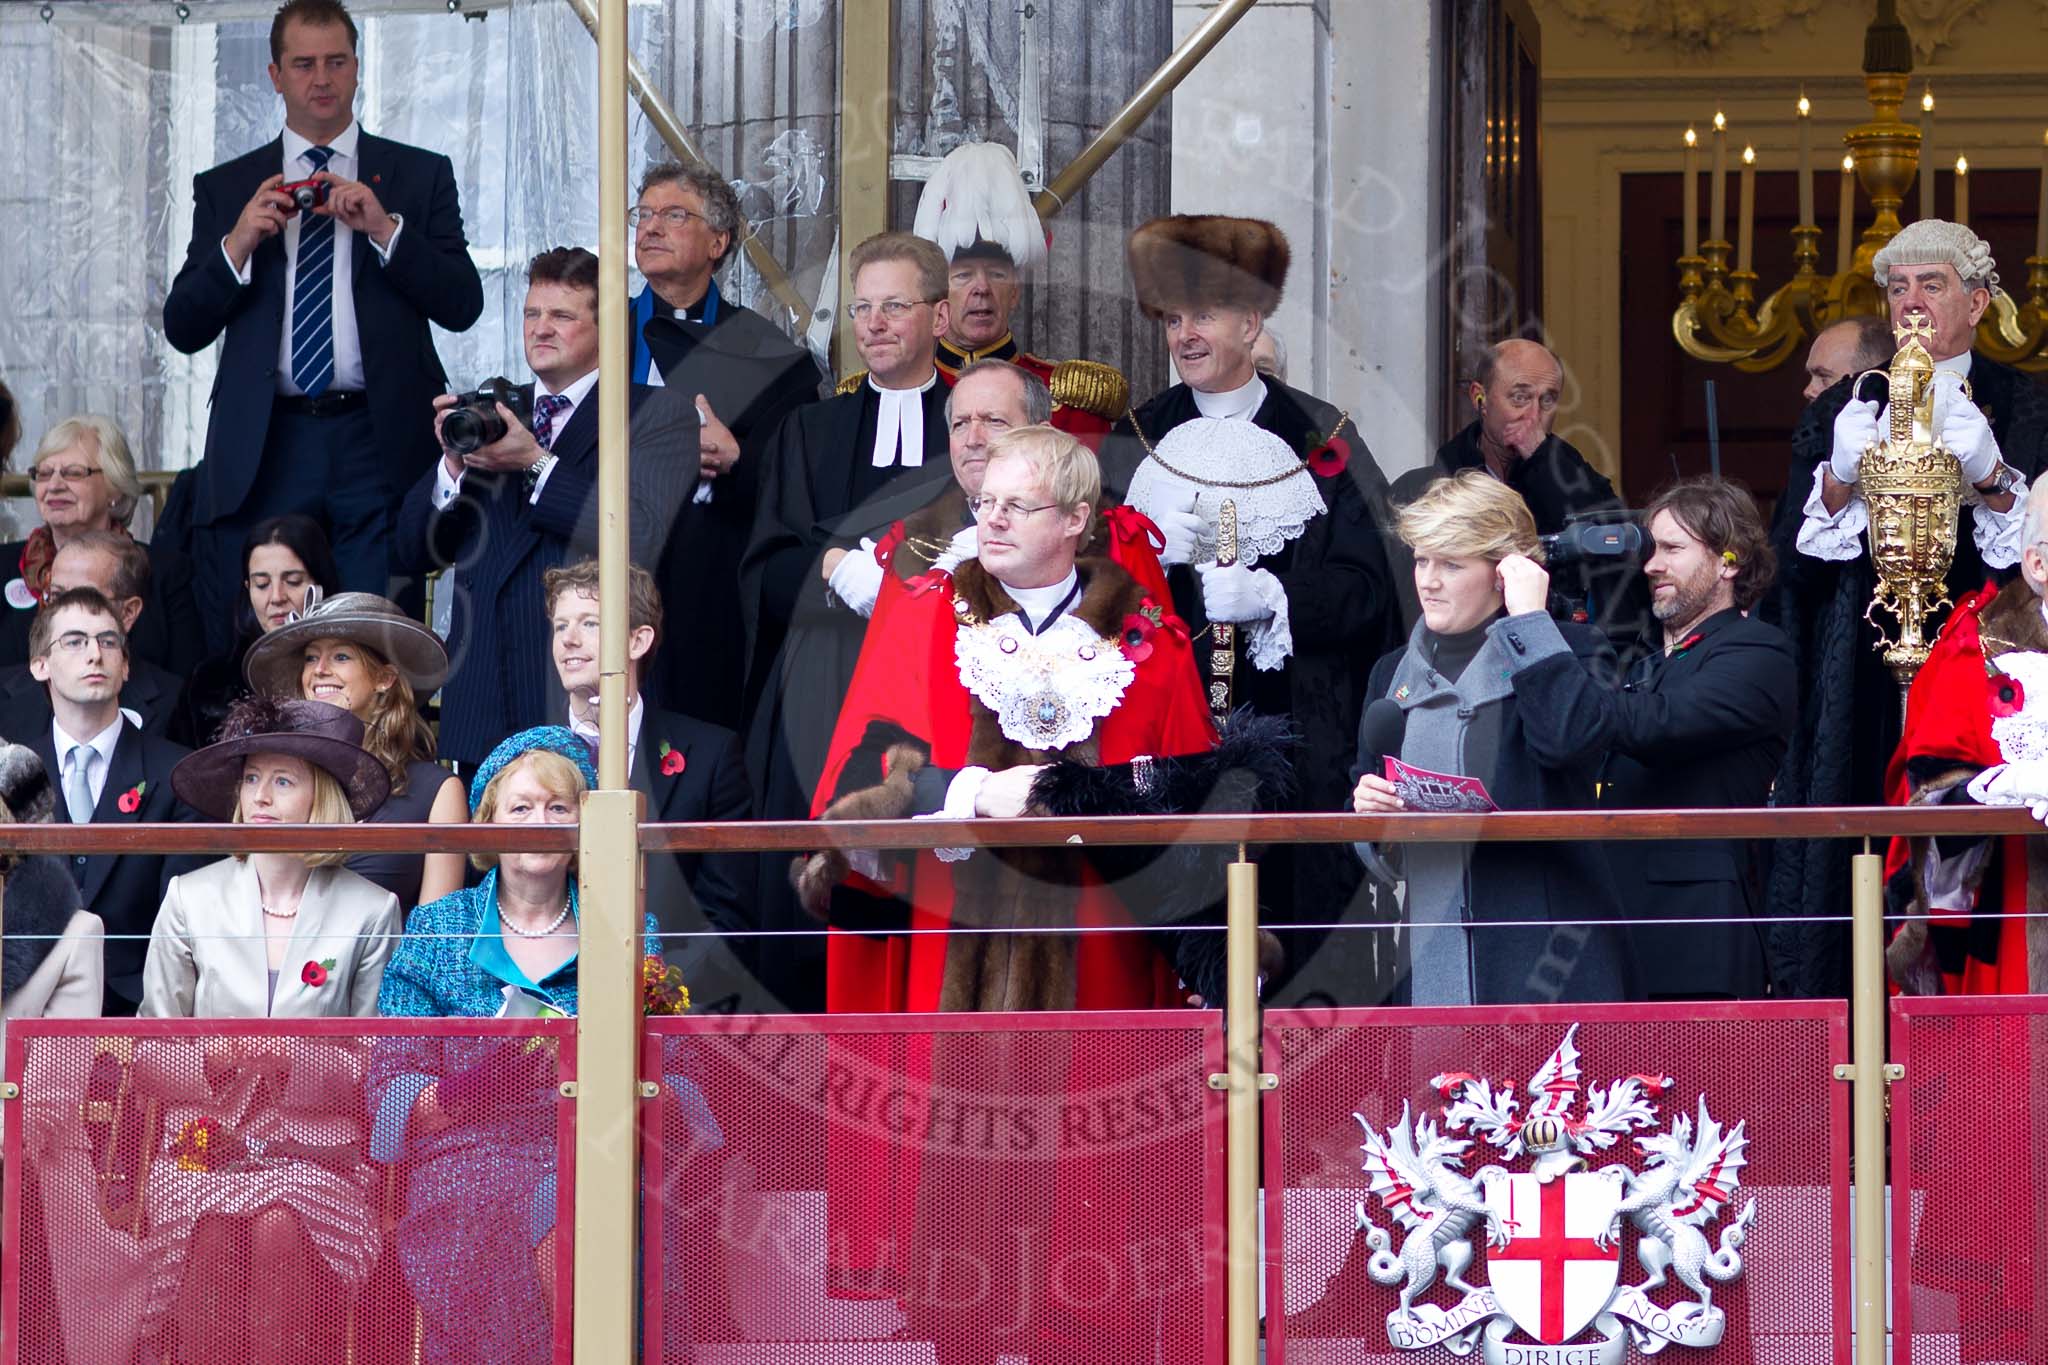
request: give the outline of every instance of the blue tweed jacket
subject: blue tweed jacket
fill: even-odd
[[[578,1010],[577,956],[573,956],[539,982],[532,981],[512,960],[504,946],[497,905],[497,877],[494,869],[477,885],[415,908],[408,917],[405,935],[388,963],[378,1001],[378,1013],[387,1017],[494,1017],[504,1008],[503,986],[513,985],[534,994],[572,1017]],[[646,915],[647,954],[660,954],[655,917]],[[578,913],[576,886],[572,879],[569,890],[572,916]]]

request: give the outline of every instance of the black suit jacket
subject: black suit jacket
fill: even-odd
[[[106,1007],[109,1014],[133,1014],[142,997],[142,971],[152,927],[169,879],[196,864],[196,860],[157,854],[71,855],[63,859],[78,886],[84,908],[103,918],[106,934]],[[138,731],[131,722],[124,721],[91,823],[105,825],[201,821],[203,817],[175,797],[170,782],[171,769],[190,751],[178,744]],[[40,757],[56,794],[54,821],[70,824],[52,732],[47,720],[37,735],[17,737]],[[122,809],[129,794],[134,792],[134,810]]]
[[[405,220],[389,260],[380,264],[366,234],[353,235],[353,294],[369,410],[386,484],[404,488],[438,453],[432,429],[431,399],[446,388],[446,375],[432,344],[430,322],[459,333],[474,324],[482,312],[482,286],[464,236],[454,172],[446,156],[362,133],[357,148],[358,179],[373,189],[386,211]],[[287,282],[287,259],[282,235],[263,242],[250,257],[250,284],[241,285],[223,255],[221,243],[262,181],[281,170],[282,138],[194,177],[194,228],[189,253],[163,304],[165,337],[182,353],[196,353],[223,336],[203,464],[197,466],[192,521],[205,526],[238,511],[255,483],[275,395]]]
[[[1602,774],[1601,806],[1611,808],[1708,808],[1764,805],[1796,719],[1797,677],[1790,641],[1775,627],[1729,608],[1698,624],[1697,643],[1668,656],[1655,649],[1634,665],[1612,707],[1610,754]],[[1760,864],[1750,843],[1738,840],[1617,840],[1604,843],[1625,912],[1630,918],[1747,920],[1760,912]],[[1741,923],[1636,926],[1634,934],[1644,991],[1668,998],[1757,997],[1766,982],[1763,936],[1759,924]]]
[[[143,596],[144,607],[128,640],[132,657],[145,659],[180,677],[189,675],[200,663],[205,638],[193,589],[193,567],[189,556],[168,547],[151,544],[147,547],[150,566],[148,587]],[[29,633],[38,609],[33,605],[22,609],[9,603],[0,607],[0,666],[27,663],[29,655]],[[13,578],[27,542],[0,543],[0,578]]]
[[[643,712],[631,784],[647,796],[647,821],[665,823],[745,820],[751,816],[752,798],[738,737],[733,731],[674,712],[650,707]],[[648,855],[647,906],[665,930],[714,928],[726,932],[748,927],[755,859],[752,855],[692,854]]]
[[[140,715],[144,734],[182,744],[189,739],[184,732],[183,684],[179,678],[141,658],[130,659],[130,676],[119,697],[121,706]],[[38,732],[47,738],[53,715],[46,684],[36,681],[25,664],[0,669],[0,736],[28,745]]]
[[[689,400],[701,393],[740,445],[739,463],[713,483],[710,502],[683,501],[660,554],[657,576],[666,612],[662,644],[644,683],[661,706],[732,728],[740,726],[746,663],[744,622],[737,593],[732,591],[758,508],[764,451],[787,414],[819,399],[821,376],[813,358],[758,314],[721,298],[714,326],[657,315],[645,323],[645,340],[666,387]]]

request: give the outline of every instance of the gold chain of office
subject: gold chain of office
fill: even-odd
[[[1242,490],[1248,490],[1275,484],[1305,472],[1309,472],[1307,456],[1301,457],[1302,463],[1294,468],[1258,480],[1232,481],[1198,477],[1180,470],[1158,455],[1135,416],[1135,409],[1127,409],[1126,417],[1147,455],[1169,473],[1190,483],[1209,487]],[[1328,434],[1316,443],[1315,448],[1320,449],[1336,438],[1350,417],[1347,411],[1342,412]]]

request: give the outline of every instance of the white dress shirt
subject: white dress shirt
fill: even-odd
[[[559,395],[568,400],[569,406],[557,413],[552,429],[552,439],[558,439],[582,403],[593,390],[598,377],[598,371],[594,369],[564,388]],[[437,510],[446,507],[459,493],[463,475],[450,476],[444,458],[437,460],[432,505]],[[554,466],[551,462],[536,481],[529,498],[529,504],[537,503]],[[551,390],[536,376],[533,399],[536,410],[541,397],[551,395]]]
[[[53,747],[58,767],[55,777],[58,797],[63,800],[64,777],[71,770],[73,750],[83,751],[79,760],[87,763],[87,776],[93,804],[96,809],[103,794],[112,759],[121,733],[124,717],[117,714],[113,722],[97,734],[82,741],[72,738],[56,720],[52,720]]]
[[[871,374],[867,385],[881,397],[871,463],[876,469],[899,465],[905,468],[920,468],[924,460],[923,397],[939,381],[936,367],[929,378],[915,389],[890,389],[880,386]]]
[[[1251,420],[1263,404],[1267,395],[1267,387],[1261,377],[1255,373],[1247,384],[1231,390],[1218,393],[1210,393],[1191,388],[1190,392],[1201,415],[1210,418]]]
[[[334,370],[328,391],[361,391],[365,384],[360,338],[353,300],[353,230],[335,219],[332,316]],[[303,392],[292,379],[292,319],[300,229],[306,215],[299,211],[287,219],[282,235],[286,256],[284,320],[279,348],[277,392],[295,397]],[[327,145],[333,153],[324,168],[339,179],[358,179],[359,124],[353,122]],[[312,177],[316,169],[304,153],[315,144],[288,127],[282,133],[282,170],[286,184]],[[397,244],[402,226],[402,218],[388,242],[380,247],[372,240],[371,245],[380,263],[387,260]],[[243,285],[250,283],[253,258],[237,270],[222,241],[223,257]]]
[[[636,692],[629,700],[627,747],[629,779],[635,764],[644,709],[640,695]],[[572,702],[570,704],[567,723],[569,729],[579,737],[594,745],[600,740],[600,732],[596,719],[596,708],[593,702],[590,719],[580,719]]]

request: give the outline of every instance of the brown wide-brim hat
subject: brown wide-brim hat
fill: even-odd
[[[1171,215],[1150,220],[1133,230],[1127,242],[1127,258],[1135,298],[1146,316],[1157,319],[1169,312],[1185,312],[1199,306],[1240,308],[1270,316],[1280,302],[1291,259],[1289,242],[1277,225],[1264,220],[1212,215]]]
[[[451,671],[446,647],[437,635],[387,598],[368,593],[349,592],[327,597],[285,625],[260,637],[247,653],[244,665],[245,679],[254,692],[280,697],[298,697],[304,647],[319,639],[342,639],[367,647],[389,662],[418,695],[424,696],[440,686]]]
[[[303,760],[329,773],[339,783],[358,821],[373,813],[389,797],[390,778],[383,764],[363,748],[364,728],[361,721],[345,709],[319,702],[258,696],[238,703],[229,713],[216,742],[185,757],[171,771],[173,792],[188,805],[219,822],[234,818],[246,758],[258,754],[282,754]]]

